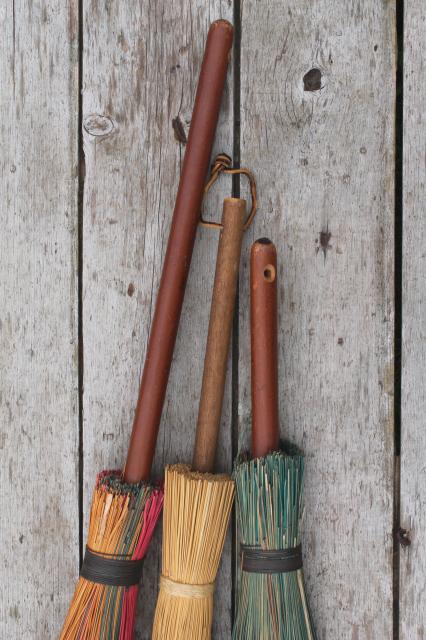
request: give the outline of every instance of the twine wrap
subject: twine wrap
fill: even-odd
[[[213,596],[214,590],[214,583],[200,584],[190,584],[177,582],[162,575],[160,578],[160,590],[161,590],[171,596],[187,598],[207,598]]]
[[[241,544],[241,567],[242,571],[250,573],[269,574],[278,574],[294,572],[302,568],[303,564],[301,544],[293,548],[281,549],[265,549],[255,546]]]
[[[141,578],[144,559],[134,560],[126,556],[117,556],[97,554],[87,546],[82,567],[80,572],[80,576],[94,583],[112,586],[122,586],[127,587],[139,584]]]

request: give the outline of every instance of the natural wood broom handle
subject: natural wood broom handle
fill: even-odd
[[[211,307],[206,351],[193,460],[193,469],[202,472],[212,472],[214,467],[219,429],[220,425],[228,356],[237,286],[246,204],[245,200],[234,198],[228,198],[224,201],[222,221],[223,227],[220,234]]]
[[[250,269],[250,308],[251,330],[251,363],[252,415],[252,457],[262,457],[279,448],[278,374],[277,337],[277,257],[275,245],[269,239],[263,238],[254,243],[251,250]]]
[[[225,20],[218,20],[210,26],[195,101],[168,243],[149,339],[144,367],[124,474],[126,482],[137,482],[148,479],[151,469],[177,332],[200,212],[205,182],[233,38],[233,26]]]

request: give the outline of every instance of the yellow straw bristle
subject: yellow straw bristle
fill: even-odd
[[[217,475],[192,472],[187,465],[174,465],[166,468],[163,526],[162,577],[155,615],[152,640],[206,640],[210,638],[213,612],[213,587],[216,577],[224,543],[234,496],[234,482],[229,475]]]

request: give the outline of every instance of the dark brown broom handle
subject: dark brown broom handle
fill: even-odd
[[[195,471],[212,472],[214,468],[218,436],[221,418],[223,398],[237,284],[246,204],[245,200],[234,198],[228,198],[224,201],[222,221],[223,227],[220,234],[212,299],[199,409],[192,467]]]
[[[262,457],[279,448],[278,374],[277,335],[277,257],[275,245],[269,239],[263,238],[254,243],[251,250],[250,267],[250,291],[251,349],[252,429],[252,457]]]
[[[124,474],[127,483],[148,479],[151,469],[173,353],[200,212],[206,176],[218,117],[233,36],[233,26],[225,20],[218,20],[210,26],[197,91],[168,243],[149,340]]]

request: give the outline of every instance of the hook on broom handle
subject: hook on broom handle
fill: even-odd
[[[252,457],[262,457],[279,448],[278,374],[277,335],[277,254],[275,245],[268,238],[261,238],[252,245],[250,261],[250,310],[251,332],[251,379],[252,401]]]
[[[218,20],[212,24],[209,30],[195,101],[168,243],[150,334],[124,474],[126,482],[137,482],[148,479],[151,469],[169,374],[195,238],[207,170],[222,96],[233,37],[233,26],[225,20]]]
[[[192,468],[201,472],[212,472],[214,467],[219,429],[220,425],[228,356],[231,334],[243,234],[244,230],[246,205],[245,200],[237,198],[225,198],[223,208],[222,223],[218,249],[205,358]]]

